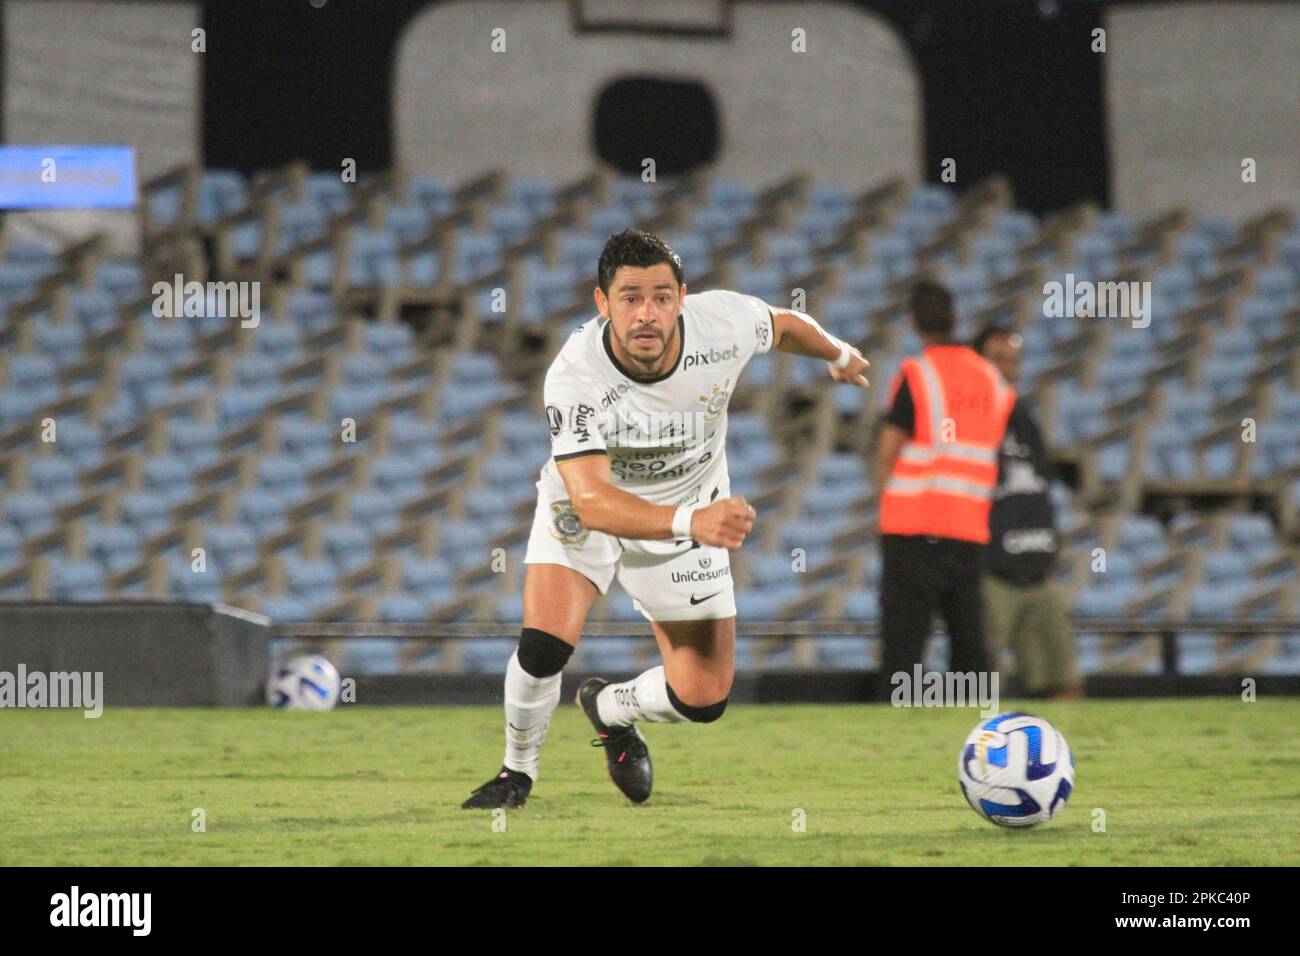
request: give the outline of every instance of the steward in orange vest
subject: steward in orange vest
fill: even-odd
[[[928,535],[985,543],[989,540],[988,517],[998,474],[998,453],[1015,396],[995,367],[967,346],[955,344],[930,344],[920,357],[906,359],[892,388],[895,396],[905,381],[914,408],[912,433],[903,443],[880,497],[879,531],[883,534]]]
[[[969,348],[951,341],[957,323],[950,293],[934,283],[922,282],[912,292],[912,320],[924,347],[921,356],[905,359],[892,387],[892,404],[878,438],[875,475],[880,494],[882,659],[878,695],[888,698],[897,673],[910,675],[922,660],[935,611],[943,617],[950,644],[948,671],[982,673],[990,668],[985,644],[982,581],[985,546],[989,539],[988,519],[998,475],[998,455],[1016,394],[993,365]]]

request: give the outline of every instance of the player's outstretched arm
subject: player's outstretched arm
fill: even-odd
[[[704,544],[731,549],[739,548],[753,524],[757,512],[742,498],[733,496],[696,509],[655,504],[613,485],[607,454],[591,454],[556,462],[575,511],[584,527],[624,538],[655,540],[692,538]]]
[[[812,317],[803,313],[773,310],[774,348],[790,353],[827,360],[831,376],[836,381],[865,388],[870,384],[863,374],[871,365],[856,348],[825,331]]]

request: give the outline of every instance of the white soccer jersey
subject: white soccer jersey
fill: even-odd
[[[725,456],[726,407],[744,366],[755,355],[770,350],[773,339],[772,309],[758,298],[722,289],[685,296],[677,324],[682,348],[675,366],[655,379],[635,379],[613,355],[608,320],[596,317],[574,330],[550,367],[545,380],[544,397],[552,441],[552,457],[540,472],[542,489],[563,493],[563,484],[555,462],[588,454],[607,453],[614,485],[657,504],[708,504],[716,490],[729,487]],[[665,550],[654,545],[675,546],[673,542],[638,542],[632,547],[653,552]]]

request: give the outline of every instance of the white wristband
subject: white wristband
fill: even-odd
[[[673,518],[672,527],[672,534],[675,539],[691,539],[691,521],[693,513],[697,510],[697,506],[682,505],[677,508]]]
[[[841,340],[836,339],[840,348],[840,353],[838,357],[832,364],[838,369],[843,369],[849,364],[852,354],[852,350],[848,343]]]

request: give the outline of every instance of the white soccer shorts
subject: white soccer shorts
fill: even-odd
[[[604,595],[616,574],[639,612],[651,622],[720,619],[736,616],[736,610],[728,549],[701,544],[683,545],[678,552],[665,556],[644,554],[624,549],[617,537],[584,528],[567,497],[548,494],[538,481],[539,497],[525,557],[525,564],[552,563],[571,568],[589,578]]]

